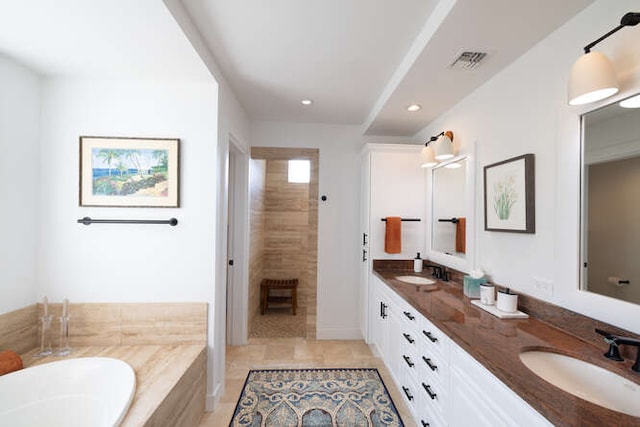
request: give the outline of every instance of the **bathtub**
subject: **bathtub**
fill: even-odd
[[[25,427],[38,426],[49,427],[76,426],[107,427],[118,426],[124,418],[133,398],[136,386],[135,373],[128,364],[118,359],[99,357],[64,359],[63,360],[35,366],[5,375],[0,377],[0,426]]]

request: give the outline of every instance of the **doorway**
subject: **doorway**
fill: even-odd
[[[298,336],[312,339],[316,338],[318,193],[319,149],[252,147],[251,152],[249,185],[250,213],[250,235],[248,295],[248,321],[249,337],[264,338],[293,337]],[[261,314],[261,282],[265,279],[280,280],[297,279],[297,310],[294,316],[290,300],[291,290],[274,291],[275,297],[287,302],[284,306],[270,304]],[[290,177],[291,167],[300,163],[308,165],[308,181],[304,182]]]
[[[248,197],[249,153],[239,145],[234,138],[230,137],[227,151],[226,172],[222,179],[226,179],[226,202],[227,206],[226,227],[226,276],[226,344],[233,345],[241,345],[246,344],[247,338],[247,285],[248,224]]]

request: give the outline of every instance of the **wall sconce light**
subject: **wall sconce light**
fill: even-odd
[[[574,64],[570,72],[568,88],[568,103],[571,105],[581,105],[601,100],[617,93],[619,88],[614,68],[608,58],[601,52],[591,52],[591,48],[600,42],[626,26],[634,26],[640,23],[640,13],[629,12],[622,17],[620,25],[586,46],[584,48],[585,55],[579,58]]]
[[[421,166],[424,168],[432,167],[438,164],[438,161],[446,160],[454,156],[453,149],[453,132],[449,131],[444,131],[434,136],[433,136],[425,143],[425,147],[422,149],[421,156],[422,161]],[[429,145],[433,142],[433,148]]]
[[[429,168],[434,166],[438,164],[435,158],[434,150],[429,146],[428,147],[429,142],[427,142],[421,152],[421,168]]]
[[[619,103],[620,106],[624,108],[640,108],[640,95],[637,95],[630,98],[623,100]]]

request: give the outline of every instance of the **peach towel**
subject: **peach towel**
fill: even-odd
[[[0,352],[0,376],[6,374],[22,369],[24,368],[23,362],[19,354],[14,351],[10,350],[7,350]]]
[[[385,245],[385,252],[392,254],[401,253],[401,217],[387,217],[386,220]]]
[[[466,218],[461,216],[456,224],[455,245],[455,251],[461,253],[465,253],[466,249]]]

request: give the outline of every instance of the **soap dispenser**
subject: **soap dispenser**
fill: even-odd
[[[418,252],[416,257],[414,260],[414,272],[418,273],[422,272],[423,268],[423,261],[420,256],[420,253]]]

